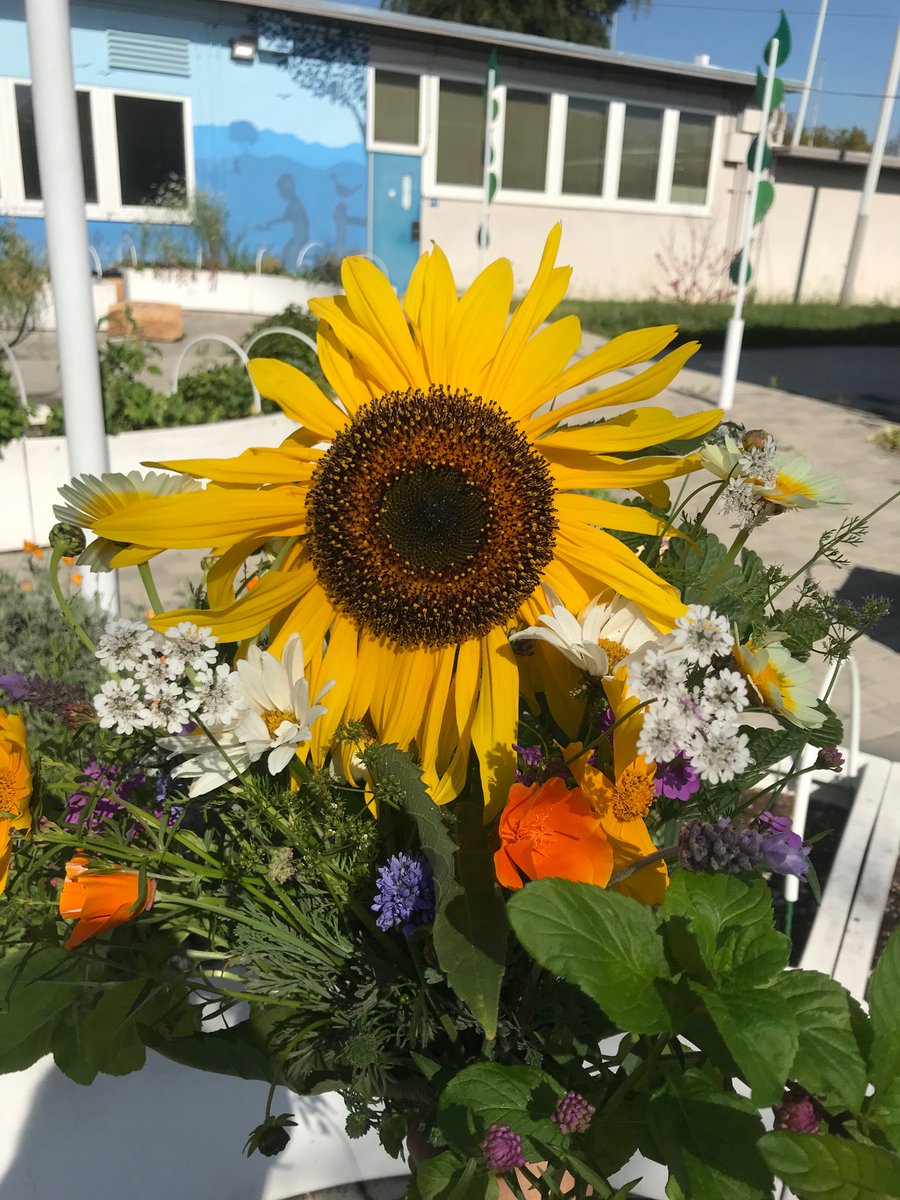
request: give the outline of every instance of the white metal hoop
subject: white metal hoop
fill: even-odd
[[[194,336],[186,342],[176,362],[173,373],[171,392],[174,393],[178,388],[181,369],[186,355],[194,346],[205,341],[217,341],[225,345],[236,353],[247,370],[250,359],[246,352],[236,341],[225,335],[212,333]],[[252,392],[251,412],[255,415],[261,414],[261,397],[250,376]]]

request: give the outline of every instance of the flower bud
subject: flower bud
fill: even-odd
[[[52,528],[49,535],[49,543],[53,549],[61,548],[64,555],[69,556],[78,556],[85,550],[86,540],[83,530],[75,525],[64,523],[57,523]]]
[[[742,441],[742,445],[744,450],[756,449],[761,450],[765,449],[770,435],[766,430],[760,428],[749,430],[743,434]]]

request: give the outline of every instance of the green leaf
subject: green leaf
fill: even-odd
[[[421,1200],[464,1200],[495,1200],[500,1190],[495,1176],[473,1158],[468,1158],[449,1151],[445,1151],[435,1157],[421,1163],[416,1170],[414,1180],[415,1188]]]
[[[0,962],[0,1048],[0,1072],[22,1070],[50,1050],[55,1027],[64,1015],[80,999],[80,989],[71,985],[71,976],[77,966],[76,958],[61,949],[47,948],[36,951],[24,948],[7,951]]]
[[[764,60],[768,65],[772,40],[777,38],[779,43],[775,61],[777,66],[782,66],[791,52],[792,44],[791,31],[786,13],[782,10],[779,24],[773,37],[766,44],[764,51]]]
[[[145,1047],[137,1029],[135,1010],[145,984],[143,980],[138,979],[122,983],[105,990],[97,1004],[81,1020],[80,1038],[82,1051],[87,1061],[100,1072],[113,1075],[124,1075],[143,1068],[146,1056]]]
[[[696,983],[691,987],[702,1000],[726,1046],[750,1086],[754,1103],[760,1107],[774,1105],[781,1099],[785,1083],[797,1053],[799,1038],[798,1024],[786,1000],[773,988],[717,992]]]
[[[873,1040],[871,1057],[872,1079],[877,1093],[882,1088],[887,1088],[900,1074],[900,928],[892,933],[874,971],[869,985],[868,996],[869,1011],[873,1032]]]
[[[444,1089],[439,1102],[439,1124],[449,1143],[463,1153],[471,1154],[475,1143],[479,1141],[491,1123],[511,1126],[522,1138],[523,1152],[530,1161],[542,1161],[547,1157],[542,1148],[548,1146],[562,1147],[564,1137],[550,1117],[564,1089],[541,1070],[524,1066],[504,1066],[494,1063],[477,1063],[456,1075]],[[474,1133],[466,1114],[474,1118]]]
[[[778,108],[783,103],[785,89],[783,80],[776,76],[773,81],[773,88],[769,108],[770,112]],[[763,108],[765,96],[766,73],[758,67],[756,83],[756,103],[758,107]]]
[[[691,1200],[770,1200],[772,1185],[771,1175],[756,1146],[764,1129],[758,1112],[749,1100],[723,1090],[719,1084],[697,1070],[690,1070],[681,1075],[672,1075],[662,1091],[651,1099],[648,1109],[649,1121],[655,1141],[683,1195]]]
[[[755,209],[754,216],[754,225],[759,224],[764,218],[774,202],[775,194],[775,190],[773,184],[768,180],[760,180],[757,188]]]
[[[885,1149],[830,1135],[813,1135],[781,1131],[765,1134],[759,1144],[761,1153],[772,1169],[801,1200],[817,1200],[822,1197],[832,1200],[891,1200],[900,1196],[900,1156]]]
[[[854,1114],[859,1112],[864,1099],[868,1080],[865,1062],[854,1032],[850,997],[846,990],[834,980],[820,973],[800,969],[784,973],[776,982],[775,988],[788,1004],[799,1026],[799,1040],[796,1056],[788,1075],[813,1094],[822,1098],[825,1106],[833,1113],[847,1108]]]
[[[870,1131],[872,1122],[886,1139],[896,1150],[900,1151],[900,1076],[880,1088],[867,1100],[864,1112],[866,1123]]]
[[[733,258],[729,267],[729,278],[734,285],[738,284],[740,277],[741,252],[739,251]],[[745,264],[744,277],[745,283],[749,283],[752,277],[752,268],[749,253]]]
[[[185,1037],[165,1039],[155,1030],[143,1028],[142,1034],[145,1045],[173,1061],[199,1070],[233,1076],[244,1079],[271,1082],[273,1069],[270,1060],[245,1023],[219,1032],[207,1034],[198,1033]]]
[[[750,170],[753,170],[755,163],[756,146],[760,135],[756,135],[752,140],[747,158],[747,165]],[[767,140],[764,143],[762,155],[762,169],[768,169],[772,161],[772,151]]]
[[[657,980],[670,978],[659,933],[659,920],[651,909],[628,897],[587,884],[558,879],[547,879],[530,883],[508,900],[507,909],[512,927],[523,946],[541,966],[581,988],[623,1030],[636,1033],[664,1032],[671,1027],[667,1011],[655,986]]]
[[[761,878],[749,883],[730,875],[696,874],[682,870],[673,876],[662,909],[664,917],[676,916],[683,918],[696,939],[702,959],[713,979],[732,988],[751,987],[770,982],[781,974],[789,960],[790,940],[774,929],[771,894]]]

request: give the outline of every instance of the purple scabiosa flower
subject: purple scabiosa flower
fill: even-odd
[[[783,1098],[774,1109],[775,1129],[812,1134],[818,1133],[821,1124],[814,1098],[797,1083],[792,1083],[787,1086]]]
[[[551,1120],[558,1123],[560,1130],[563,1134],[585,1133],[596,1110],[594,1106],[578,1093],[570,1090],[561,1098],[557,1101],[555,1113],[551,1115]]]
[[[376,896],[371,906],[372,911],[379,913],[375,923],[379,929],[385,932],[400,925],[404,934],[409,935],[416,927],[433,922],[435,902],[432,872],[427,862],[423,857],[414,857],[401,853],[391,857],[388,864],[379,868],[376,884]]]
[[[694,770],[690,759],[684,751],[679,751],[674,758],[667,762],[657,763],[654,781],[657,795],[685,802],[700,789],[701,783],[699,774]]]
[[[520,1135],[508,1126],[492,1123],[480,1145],[487,1167],[492,1171],[503,1172],[526,1165],[522,1152]]]
[[[78,685],[59,680],[47,679],[37,674],[26,676],[19,672],[12,672],[0,676],[0,689],[13,701],[27,703],[33,707],[60,718],[64,717],[69,706],[84,703],[87,698],[86,690]]]
[[[126,774],[121,766],[99,762],[93,755],[83,770],[87,782],[77,791],[68,797],[63,817],[64,823],[77,826],[86,807],[93,806],[85,827],[91,831],[99,830],[105,820],[116,818],[126,810],[122,801],[131,801],[136,791],[145,781],[144,774],[130,766]]]
[[[819,768],[840,772],[844,765],[844,758],[837,746],[827,746],[820,748],[817,759],[816,764]]]
[[[717,873],[738,874],[755,869],[763,860],[763,838],[760,833],[747,827],[735,827],[729,818],[721,817],[715,822],[696,820],[685,822],[680,828],[678,834],[679,861],[684,868],[697,873],[708,871]]]
[[[774,871],[783,875],[805,876],[808,866],[809,848],[805,847],[801,837],[791,829],[791,818],[776,816],[770,812],[764,812],[757,818],[762,835],[762,851],[766,864]]]

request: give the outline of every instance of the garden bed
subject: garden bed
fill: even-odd
[[[279,312],[290,304],[306,306],[312,297],[334,289],[333,285],[271,274],[165,268],[144,269],[124,268],[125,301],[143,301],[179,304],[183,310],[213,311],[268,316]]]

